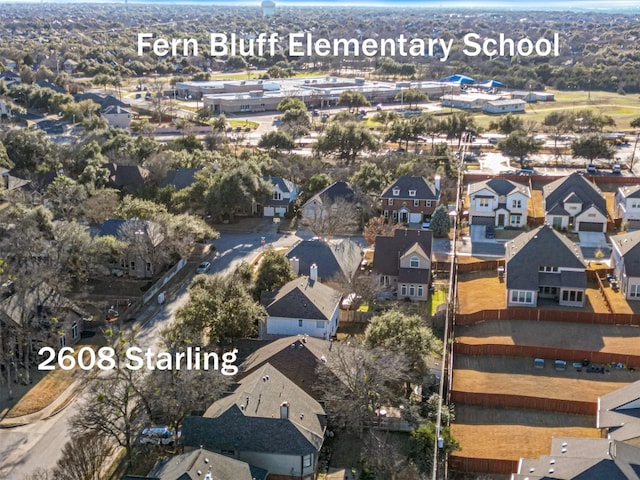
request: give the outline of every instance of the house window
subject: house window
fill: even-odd
[[[130,264],[130,270],[135,270],[136,268],[135,261],[131,261]]]
[[[384,286],[389,286],[390,284],[390,279],[388,275],[381,275],[380,278],[380,284]]]
[[[409,196],[411,197],[415,197],[416,195],[416,190],[409,190]]]
[[[151,264],[150,262],[146,262],[146,267],[145,265],[146,271],[147,272],[151,272]]]
[[[556,266],[544,266],[544,265],[539,267],[539,272],[556,273],[558,272],[558,267]]]
[[[279,191],[274,191],[272,196],[273,200],[281,200],[282,198],[282,193]]]
[[[401,295],[402,297],[406,297],[407,293],[407,287],[406,285],[402,285],[401,288]]]
[[[59,339],[60,347],[60,348],[64,348],[66,345],[66,339],[65,335],[60,335]]]
[[[410,285],[409,290],[409,295],[410,297],[414,297],[415,295],[415,287],[414,285]]]
[[[299,327],[303,327],[303,320],[301,319],[299,319],[298,322]]]
[[[319,329],[323,329],[325,325],[325,322],[321,320],[317,321],[316,322],[316,328]]]
[[[389,218],[389,210],[384,210],[383,213],[384,218],[387,219]]]
[[[521,215],[511,215],[510,220],[511,225],[514,226],[520,226],[521,224]]]
[[[412,256],[410,259],[410,268],[419,268],[420,266],[420,261],[419,257],[415,256]]]
[[[393,220],[397,220],[398,216],[398,213],[395,209],[392,214]]]
[[[422,285],[418,285],[417,290],[417,296],[419,297],[423,297],[424,295],[424,289]]]
[[[392,194],[395,196],[399,196],[400,190],[398,188],[394,188],[396,189],[393,189]]]
[[[426,207],[431,207],[432,205],[432,201],[430,200],[426,200],[425,203]]]
[[[488,198],[480,198],[479,201],[479,207],[485,207],[485,208],[490,206],[490,203]]]
[[[631,284],[629,290],[629,297],[636,298],[640,297],[640,284]]]
[[[583,298],[583,292],[581,291],[569,290],[563,290],[562,300],[566,302],[582,302]]]
[[[533,292],[528,291],[511,290],[511,303],[533,304]]]
[[[76,340],[78,337],[78,326],[77,322],[74,322],[72,325],[71,329],[72,335],[72,339]]]
[[[414,207],[418,207],[420,203],[420,201],[418,200],[413,200],[413,205]]]
[[[387,201],[388,205],[393,205],[394,200],[391,198],[390,197]]]
[[[517,209],[521,209],[522,207],[522,201],[520,200],[513,200],[512,203],[512,208]]]
[[[306,468],[311,466],[312,462],[312,455],[310,454],[302,457],[303,463],[303,468]]]
[[[640,207],[640,200],[632,200],[631,203],[631,207],[629,208],[635,209],[639,209]]]

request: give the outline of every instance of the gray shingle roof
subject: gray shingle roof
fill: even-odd
[[[362,249],[352,241],[348,239],[332,240],[327,242],[319,240],[308,240],[300,242],[287,252],[286,256],[290,259],[296,257],[299,261],[299,273],[308,274],[310,270],[311,265],[315,263],[318,268],[318,278],[322,281],[326,281],[332,279],[342,279],[341,276],[348,281],[352,279],[359,266],[362,259]]]
[[[400,176],[395,182],[385,189],[381,195],[381,198],[415,199],[432,200],[437,200],[439,197],[439,192],[437,192],[434,185],[427,181],[424,177],[414,176]],[[416,196],[409,196],[409,190],[416,190]],[[395,196],[393,194],[393,189],[399,189],[399,195]]]
[[[634,186],[624,186],[619,188],[618,190],[624,198],[640,198],[640,185],[636,185]]]
[[[297,188],[294,182],[280,177],[276,177],[264,176],[264,180],[271,182],[274,186],[278,186],[279,190],[283,192],[288,192],[290,193],[296,191]]]
[[[610,238],[612,245],[620,254],[624,260],[624,269],[627,275],[633,277],[640,276],[640,231],[637,230],[629,233],[612,236]]]
[[[529,197],[530,195],[528,187],[506,179],[497,178],[493,178],[488,180],[474,183],[469,185],[469,196],[481,190],[486,188],[500,196],[505,196],[516,190]]]
[[[353,202],[355,198],[355,193],[352,187],[346,182],[340,181],[332,184],[317,193],[306,202],[305,205],[310,204],[314,202],[321,203],[327,198],[332,204],[339,198],[343,199],[348,202]]]
[[[561,178],[544,186],[543,189],[543,194],[545,205],[545,211],[548,212],[557,204],[561,204],[573,192],[583,204],[591,204],[604,215],[606,216],[606,202],[599,188],[579,173],[575,172],[567,177]]]
[[[325,413],[321,405],[271,365],[267,363],[240,381],[239,385],[234,393],[215,402],[205,413],[203,417],[186,417],[183,424],[183,438],[186,446],[201,446],[214,450],[220,449],[281,454],[286,455],[304,455],[318,452],[322,446],[325,427]],[[288,418],[281,418],[281,406],[285,401],[288,405]]]
[[[399,260],[401,255],[415,244],[418,243],[427,256],[431,257],[432,245],[432,232],[429,230],[420,230],[396,229],[393,237],[377,236],[375,240],[375,246],[373,262],[373,269],[377,274],[395,276],[399,274],[400,268],[400,264]]]
[[[192,185],[195,179],[195,174],[200,170],[197,168],[178,168],[168,172],[166,176],[162,181],[160,185],[161,188],[171,185],[177,190],[181,190]]]
[[[209,473],[212,480],[266,480],[269,471],[252,466],[245,462],[221,455],[205,449],[198,449],[191,452],[171,457],[158,463],[149,474],[147,478],[153,478],[159,480],[203,480],[205,474]]]
[[[597,428],[610,428],[609,435],[614,439],[624,441],[640,437],[640,380],[630,384],[599,397],[597,417]]]
[[[264,295],[263,303],[269,315],[276,317],[319,320],[329,320],[338,304],[341,297],[341,293],[317,281],[310,280],[308,276],[302,276],[289,282],[275,292],[275,295]]]
[[[539,267],[544,266],[584,269],[584,260],[579,248],[565,237],[546,224],[528,232],[523,233],[506,244],[506,289],[531,290],[537,290],[540,282]],[[566,276],[567,281],[576,286],[580,282],[573,276]],[[583,270],[580,274],[584,276],[584,283],[586,287],[586,274]]]

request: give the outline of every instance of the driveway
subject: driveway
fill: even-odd
[[[597,247],[607,247],[607,241],[604,233],[598,232],[578,232],[579,239],[579,243],[581,247],[588,247],[592,248]]]
[[[486,225],[470,225],[470,237],[472,243],[477,243],[491,241],[486,238]]]

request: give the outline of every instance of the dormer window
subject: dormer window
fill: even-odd
[[[419,257],[415,256],[412,256],[410,259],[410,268],[420,268],[420,261]]]
[[[273,200],[281,200],[282,198],[282,193],[279,191],[274,191],[273,194]]]
[[[393,196],[399,196],[400,193],[400,189],[396,188],[395,187],[392,191]]]
[[[415,197],[416,195],[416,190],[409,190],[409,196],[411,197]]]

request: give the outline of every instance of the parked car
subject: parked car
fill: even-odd
[[[495,228],[493,225],[489,225],[486,227],[485,234],[485,238],[490,239],[495,239]]]
[[[490,137],[488,140],[488,143],[494,145],[498,143],[498,138],[494,137]]]
[[[175,433],[168,426],[154,426],[143,429],[140,435],[139,443],[142,444],[165,445],[173,445],[175,438]]]
[[[207,261],[208,262],[204,262],[200,263],[196,270],[197,275],[198,274],[205,273],[209,271],[211,267],[211,263]]]
[[[597,174],[597,169],[595,165],[593,164],[588,164],[586,170],[588,174],[593,175]]]
[[[614,164],[612,167],[612,174],[621,174],[621,166],[618,164]]]
[[[429,229],[430,227],[430,220],[426,220],[422,222],[421,227],[423,229]]]

